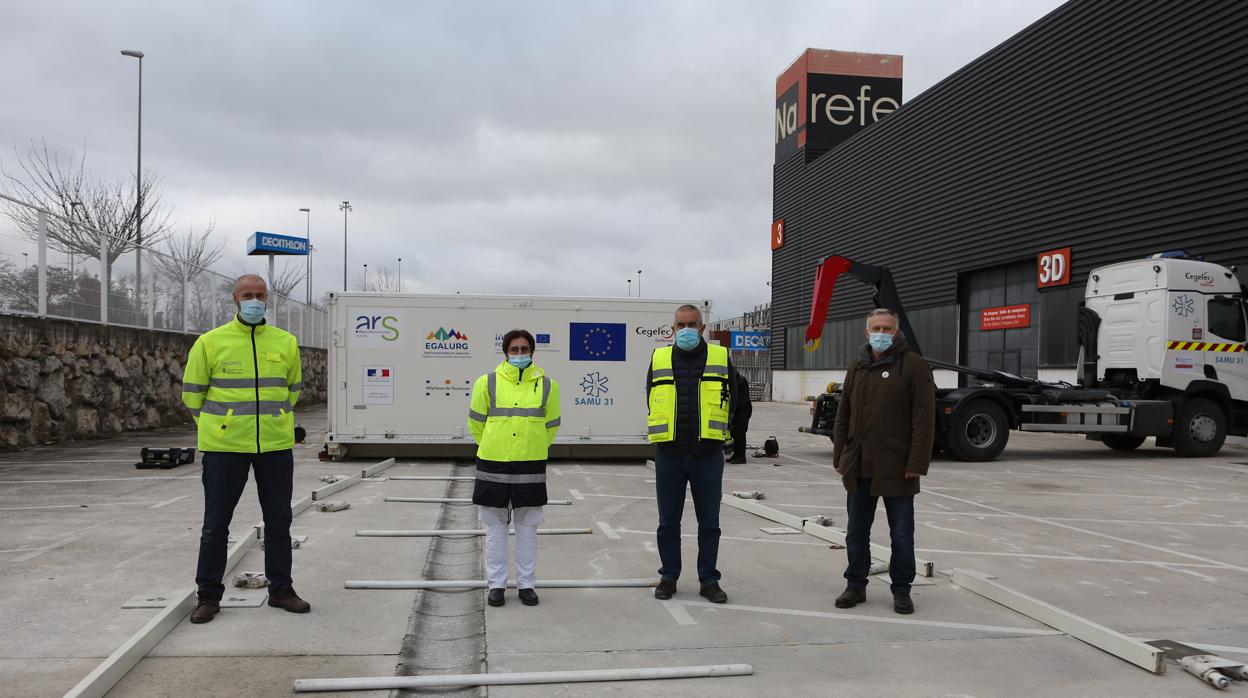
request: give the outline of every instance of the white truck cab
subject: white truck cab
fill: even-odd
[[[1093,270],[1089,277],[1080,322],[1081,349],[1080,372],[1083,385],[1111,390],[1117,397],[1169,401],[1174,405],[1174,441],[1183,442],[1193,440],[1219,448],[1227,433],[1241,435],[1248,431],[1248,324],[1244,290],[1234,270],[1208,262],[1159,255],[1152,258],[1115,264]],[[1159,437],[1159,444],[1172,439]]]

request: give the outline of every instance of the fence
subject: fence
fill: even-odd
[[[225,323],[235,313],[231,295],[234,279],[146,246],[87,228],[77,221],[0,194],[0,312],[198,334]],[[271,293],[266,316],[270,323],[294,333],[302,346],[327,348],[328,318],[325,309]]]

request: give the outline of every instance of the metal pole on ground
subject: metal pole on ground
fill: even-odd
[[[473,686],[494,685],[519,685],[697,678],[753,675],[753,666],[745,664],[671,667],[566,671],[428,676],[369,677],[330,679],[302,679],[294,681],[295,692],[308,692]]]

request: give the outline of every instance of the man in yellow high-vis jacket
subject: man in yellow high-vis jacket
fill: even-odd
[[[296,337],[267,323],[264,316],[268,295],[264,279],[248,273],[236,279],[232,295],[237,312],[231,321],[200,336],[190,350],[183,376],[182,399],[197,423],[205,503],[197,572],[198,602],[191,615],[191,623],[207,623],[219,612],[230,523],[251,469],[254,473],[264,521],[265,573],[270,583],[268,605],[296,613],[307,613],[311,607],[294,592],[291,579],[291,502],[293,487],[294,406],[301,390],[301,360]]]
[[[687,486],[692,496],[698,525],[698,550],[697,567],[701,595],[714,603],[726,603],[727,597],[719,583],[721,575],[716,567],[720,534],[719,515],[724,465],[723,445],[728,436],[734,403],[735,373],[726,348],[703,341],[704,325],[699,307],[685,304],[676,311],[673,326],[675,345],[654,350],[647,378],[649,439],[655,443],[656,496],[658,507],[657,545],[661,561],[660,580],[654,593],[657,599],[671,599],[681,570],[680,527]]]

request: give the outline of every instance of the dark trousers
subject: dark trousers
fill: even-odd
[[[196,582],[200,596],[220,599],[224,592],[223,578],[227,555],[229,528],[235,509],[247,482],[249,468],[254,472],[264,523],[265,574],[269,581],[269,593],[291,587],[291,498],[293,490],[293,452],[288,449],[261,454],[206,452],[202,454],[202,480],[205,497],[204,523],[201,534]]]
[[[859,478],[856,493],[847,495],[848,522],[846,541],[848,564],[844,576],[850,587],[866,588],[871,559],[869,543],[871,530],[879,497],[870,494],[871,478]],[[891,556],[889,566],[892,593],[909,593],[916,573],[914,534],[914,496],[883,497],[890,531],[891,545]]]
[[[724,465],[723,450],[717,447],[708,455],[683,455],[671,449],[661,446],[656,450],[655,465],[659,524],[657,530],[657,542],[661,563],[659,573],[662,578],[674,581],[679,578],[681,571],[681,522],[685,500],[686,484],[691,492],[698,525],[698,550],[697,565],[699,581],[702,586],[718,581],[722,577],[716,567],[720,534],[719,515]]]
[[[733,459],[741,459],[746,457],[746,437],[749,423],[752,412],[739,412],[735,417],[733,428],[731,432],[733,443]]]

